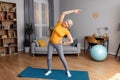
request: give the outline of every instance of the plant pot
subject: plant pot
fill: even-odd
[[[25,52],[29,53],[30,52],[30,48],[29,47],[25,47]]]

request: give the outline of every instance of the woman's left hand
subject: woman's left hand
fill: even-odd
[[[79,13],[83,10],[80,9],[77,9],[76,8],[75,13]]]

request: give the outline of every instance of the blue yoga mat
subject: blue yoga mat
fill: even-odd
[[[18,76],[20,77],[33,78],[37,78],[48,79],[52,80],[50,79],[55,80],[89,80],[89,76],[87,71],[80,71],[70,70],[72,77],[68,78],[66,74],[65,70],[60,70],[52,69],[52,73],[48,76],[45,76],[45,74],[47,71],[47,69],[36,68],[28,67],[26,69],[21,72]]]

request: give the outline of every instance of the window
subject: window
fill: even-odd
[[[35,23],[36,35],[36,40],[38,38],[39,40],[40,37],[44,37],[48,36],[49,30],[49,17],[48,4],[48,0],[34,0],[34,19]]]

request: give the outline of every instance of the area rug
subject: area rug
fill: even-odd
[[[36,68],[28,67],[22,71],[18,76],[20,77],[31,78],[39,78],[43,79],[58,80],[89,80],[89,76],[87,71],[83,71],[71,70],[70,71],[72,75],[72,77],[68,78],[66,75],[65,70],[61,70],[53,69],[52,72],[49,76],[45,76],[45,74],[47,71],[47,69],[42,69],[44,68],[40,69],[42,68]]]

